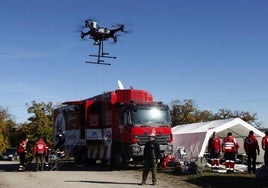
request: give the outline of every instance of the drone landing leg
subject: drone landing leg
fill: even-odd
[[[113,56],[109,56],[108,57],[109,53],[104,52],[104,49],[103,40],[101,43],[101,57],[110,58],[116,59],[117,58]]]
[[[106,65],[112,65],[109,63],[105,63],[104,60],[100,59],[103,57],[104,58],[111,58],[116,59],[116,57],[112,56],[107,56],[110,54],[108,53],[103,52],[104,48],[104,41],[101,41],[99,45],[98,54],[98,55],[89,54],[89,56],[93,57],[97,57],[97,62],[92,62],[86,61],[85,63],[99,64]]]
[[[93,62],[85,61],[85,63],[95,64],[106,65],[112,65],[110,63],[98,62]]]

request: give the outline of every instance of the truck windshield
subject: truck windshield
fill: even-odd
[[[136,107],[137,107],[135,111],[133,112],[131,120],[133,125],[136,126],[169,126],[171,121],[170,114],[169,110],[167,106],[141,106],[137,105]]]

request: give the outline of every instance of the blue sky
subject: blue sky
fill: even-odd
[[[268,128],[268,78],[267,74],[268,68],[268,23],[268,1],[262,0],[189,0],[165,1],[141,0],[129,1],[121,0],[109,1],[87,0],[66,0],[62,1],[48,0],[29,0],[25,1],[15,0],[3,0],[0,4],[0,65],[0,106],[8,109],[10,113],[14,114],[18,123],[23,122],[29,117],[26,104],[32,101],[60,103],[70,100],[81,100],[108,91],[118,89],[117,80],[121,80],[125,88],[133,87],[147,90],[153,94],[155,100],[164,102],[170,105],[173,100],[193,99],[199,109],[217,112],[219,108],[257,113],[260,121]],[[118,59],[106,59],[112,66],[105,66],[83,63],[94,59],[87,54],[97,52],[97,48],[92,45],[93,41],[86,41],[80,40],[79,25],[82,25],[85,18],[95,18],[100,26],[109,27],[114,23],[123,23],[131,32],[120,36],[117,44],[105,43],[105,50]]]

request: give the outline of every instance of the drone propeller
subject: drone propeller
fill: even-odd
[[[125,24],[114,24],[116,23],[112,24],[112,28],[121,28],[121,26],[124,30]]]
[[[118,28],[122,27],[122,28],[121,32],[126,33],[130,33],[131,31],[130,30],[126,30],[125,27],[126,24],[121,24],[116,23],[112,24],[113,29],[114,28]],[[127,23],[127,25],[128,25],[128,24]]]
[[[115,27],[119,27],[123,25],[125,24],[123,24],[114,23],[110,26]]]

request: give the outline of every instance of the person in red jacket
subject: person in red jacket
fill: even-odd
[[[24,171],[25,169],[25,162],[26,162],[25,158],[27,151],[27,145],[28,139],[26,138],[24,139],[20,142],[20,143],[18,147],[18,151],[20,162],[19,167],[19,171]]]
[[[211,167],[213,172],[217,171],[219,167],[220,163],[220,158],[219,158],[221,150],[221,141],[217,136],[216,132],[213,132],[212,136],[209,140],[208,147],[208,151],[210,155],[211,161]]]
[[[39,138],[34,147],[33,153],[33,156],[37,157],[36,158],[36,166],[37,164],[36,171],[40,170],[39,169],[39,161],[40,159],[41,167],[41,171],[43,171],[44,163],[44,158],[47,154],[47,148],[46,144],[43,140],[42,138]]]
[[[264,155],[264,162],[266,167],[268,167],[268,130],[267,132],[266,130],[265,135],[262,139],[262,148],[265,152]]]
[[[239,144],[237,143],[235,138],[233,137],[231,132],[228,132],[227,136],[223,139],[222,148],[223,153],[224,151],[225,165],[227,174],[228,173],[234,173],[235,159],[235,155],[238,151],[239,147]]]
[[[254,132],[252,131],[250,131],[248,136],[244,139],[244,148],[246,153],[248,157],[247,163],[248,165],[248,173],[251,173],[251,169],[254,174],[256,170],[256,163],[257,153],[260,154],[260,151],[258,141],[254,135]]]

